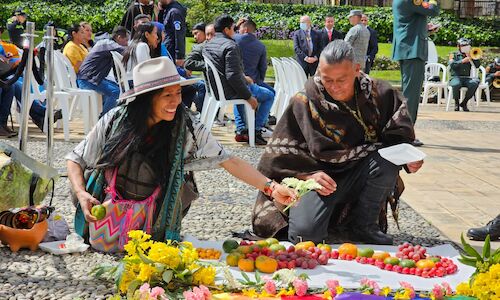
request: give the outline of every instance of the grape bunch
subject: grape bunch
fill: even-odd
[[[407,242],[403,243],[403,244],[398,246],[398,252],[394,255],[398,258],[403,259],[410,259],[415,261],[416,262],[427,257],[425,248],[419,245],[414,246],[411,244]]]

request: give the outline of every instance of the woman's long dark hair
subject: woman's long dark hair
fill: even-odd
[[[102,169],[119,166],[124,162],[131,157],[133,152],[139,152],[144,155],[153,163],[152,166],[158,176],[158,184],[164,185],[168,179],[171,162],[173,158],[174,148],[179,129],[180,119],[184,117],[183,112],[182,105],[179,105],[174,120],[169,122],[165,121],[161,121],[155,125],[150,130],[148,127],[148,120],[152,112],[153,97],[163,89],[160,89],[137,96],[135,100],[129,103],[126,107],[126,115],[116,131],[106,142],[101,156],[96,167]]]
[[[137,46],[140,42],[144,42],[144,43],[148,44],[150,48],[150,53],[153,53],[154,48],[149,45],[146,36],[146,32],[151,34],[156,26],[150,22],[146,22],[139,25],[138,26],[130,43],[124,52],[122,61],[124,66],[126,67],[129,60],[131,60],[133,64],[137,64],[137,59],[135,54]]]
[[[61,49],[65,49],[63,48],[71,41],[73,41],[73,32],[78,33],[82,27],[82,25],[78,24],[73,24],[72,26],[68,28],[67,33],[68,31],[67,37],[65,41],[61,47]]]

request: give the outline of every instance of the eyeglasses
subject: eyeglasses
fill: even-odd
[[[54,210],[54,207],[50,206],[44,206],[40,207],[30,207],[24,208],[14,211],[6,211],[0,212],[0,224],[10,227],[18,229],[31,229],[35,224],[43,221],[47,219]]]

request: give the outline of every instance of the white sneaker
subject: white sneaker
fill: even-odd
[[[265,127],[264,126],[261,130],[262,137],[265,138],[270,138],[272,136],[273,132],[273,131]]]

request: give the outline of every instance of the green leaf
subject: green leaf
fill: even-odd
[[[246,281],[249,282],[251,281],[249,277],[245,272],[241,272],[241,274]]]
[[[173,278],[173,271],[171,270],[165,270],[167,271],[163,272],[162,277],[163,281],[168,284]]]
[[[469,266],[476,267],[476,262],[478,262],[474,259],[470,259],[463,257],[457,259],[461,262],[461,263]]]
[[[123,274],[125,269],[125,264],[122,262],[120,262],[115,273],[115,286],[116,286],[118,290],[118,288],[122,279]]]
[[[260,272],[256,270],[255,273],[255,278],[257,283],[260,283],[261,281],[261,277]]]
[[[490,241],[490,237],[489,233],[486,237],[483,248],[482,254],[484,259],[488,259],[490,256],[491,248]]]
[[[141,284],[142,282],[139,280],[133,280],[129,285],[127,291],[127,299],[132,299],[134,294],[137,289]]]
[[[157,272],[162,273],[164,271],[165,267],[165,265],[161,263],[156,263],[154,264],[157,271]]]
[[[466,253],[477,258],[478,261],[483,262],[483,260],[481,256],[471,245],[466,242],[463,236],[463,232],[461,235],[461,241],[463,246]]]
[[[143,262],[147,264],[153,264],[156,262],[150,259],[146,256],[140,251],[138,251],[136,252],[140,255],[139,256],[142,261]]]

